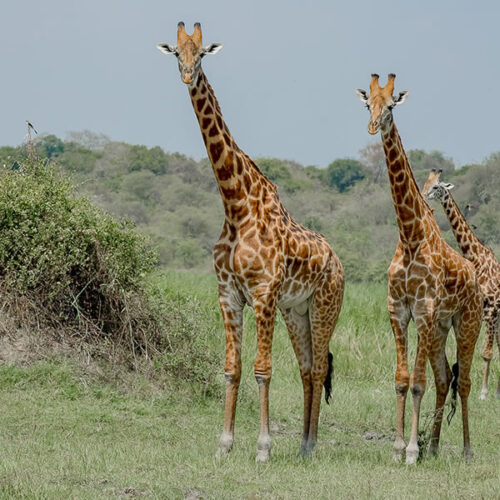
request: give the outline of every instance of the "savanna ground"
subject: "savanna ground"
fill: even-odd
[[[273,445],[270,463],[256,466],[255,457],[259,413],[257,391],[252,369],[255,353],[255,324],[251,310],[246,310],[243,355],[243,375],[237,412],[235,445],[229,457],[219,462],[214,457],[223,420],[223,371],[224,333],[217,302],[214,276],[167,272],[156,279],[165,294],[179,294],[194,302],[203,314],[207,348],[216,348],[220,354],[219,382],[215,391],[196,385],[150,378],[147,373],[133,373],[111,366],[53,354],[32,363],[2,363],[0,367],[0,498],[256,498],[500,498],[500,401],[494,398],[494,388],[500,368],[497,353],[492,364],[490,392],[486,401],[478,401],[483,362],[479,355],[485,335],[481,334],[473,364],[470,404],[471,438],[476,457],[468,466],[461,457],[462,443],[461,417],[459,408],[450,426],[443,424],[440,455],[436,458],[424,458],[415,468],[393,463],[392,456],[395,416],[395,396],[393,386],[395,359],[393,338],[387,318],[384,285],[348,285],[340,320],[331,344],[334,355],[334,379],[331,405],[322,404],[318,446],[312,458],[304,460],[296,457],[301,437],[302,415],[302,389],[297,365],[282,319],[278,317],[273,348],[273,377],[270,396]],[[423,403],[423,428],[434,406],[434,384],[429,370],[428,388]],[[447,345],[450,362],[455,361],[453,332]],[[416,342],[414,328],[410,340],[412,357]],[[407,428],[410,420],[411,395],[407,405]]]

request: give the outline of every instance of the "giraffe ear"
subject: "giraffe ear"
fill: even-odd
[[[442,186],[449,191],[450,190],[454,188],[454,185],[450,183],[442,183]]]
[[[203,46],[203,50],[202,55],[208,54],[212,55],[217,53],[222,47],[223,45],[219,43],[213,43],[208,46],[204,47]]]
[[[403,92],[399,92],[398,96],[394,98],[393,97],[393,101],[395,106],[400,104],[404,103],[409,94],[409,92],[407,91],[401,91]]]
[[[356,89],[355,91],[362,103],[367,104],[368,99],[369,99],[366,91],[361,89]]]
[[[177,55],[177,48],[178,47],[167,44],[157,44],[156,47],[162,52],[168,55],[175,54],[173,55]]]

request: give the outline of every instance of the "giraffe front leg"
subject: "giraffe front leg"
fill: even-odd
[[[405,461],[407,465],[412,465],[416,464],[419,454],[419,447],[418,443],[419,433],[419,423],[421,403],[426,387],[426,364],[430,350],[433,336],[433,322],[429,319],[423,319],[417,324],[418,342],[414,369],[410,381],[410,389],[412,394],[413,406],[410,435],[410,439],[406,451],[406,459]]]
[[[257,329],[257,354],[254,369],[255,376],[258,386],[259,391],[260,413],[260,430],[258,439],[256,461],[259,462],[265,462],[269,460],[271,447],[271,439],[269,429],[269,389],[272,372],[271,357],[274,326],[276,311],[276,305],[274,301],[265,299],[268,295],[264,296],[260,296],[258,301],[254,301],[254,309],[256,317]]]
[[[393,457],[396,462],[401,462],[404,456],[406,445],[404,438],[405,420],[405,407],[407,394],[409,386],[409,374],[407,360],[407,346],[408,342],[407,331],[410,316],[408,310],[397,302],[389,298],[389,313],[391,325],[395,339],[397,363],[395,375],[396,409],[396,436],[393,448],[394,452]]]
[[[220,302],[225,328],[226,338],[225,376],[226,380],[226,394],[223,430],[220,439],[216,457],[220,458],[228,454],[232,448],[234,440],[234,423],[238,392],[241,376],[241,349],[243,318],[242,312],[243,306],[227,299],[220,297]]]

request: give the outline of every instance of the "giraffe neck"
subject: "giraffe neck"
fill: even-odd
[[[481,264],[481,256],[486,248],[475,235],[470,228],[464,216],[457,205],[451,194],[446,190],[441,202],[451,226],[453,232],[461,251],[466,258],[475,264]]]
[[[400,236],[401,243],[415,249],[424,240],[424,218],[429,215],[430,209],[421,194],[410,166],[395,124],[391,117],[390,122],[381,128],[381,133],[388,171],[392,194]]]
[[[245,153],[239,149],[231,135],[227,126],[223,119],[221,111],[213,90],[201,69],[196,84],[190,88],[190,96],[210,161],[218,184],[226,215],[226,219],[236,224],[242,221],[255,208],[255,204],[250,203],[251,199],[259,201],[267,198],[268,194],[276,192],[276,188]]]

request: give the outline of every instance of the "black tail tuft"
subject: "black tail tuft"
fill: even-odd
[[[331,395],[332,386],[333,364],[333,356],[331,352],[329,352],[328,355],[328,368],[326,376],[324,383],[325,393],[325,399],[327,404],[329,404],[329,402]]]
[[[451,408],[447,418],[448,425],[450,425],[452,419],[456,411],[457,401],[458,382],[459,370],[459,366],[457,361],[452,367],[452,377],[451,388],[452,392],[451,397]]]

